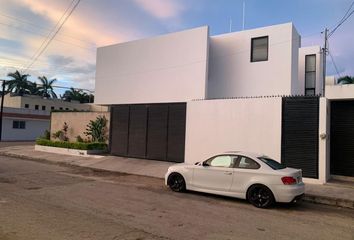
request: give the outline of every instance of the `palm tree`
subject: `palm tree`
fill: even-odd
[[[86,93],[82,90],[78,90],[72,87],[71,86],[70,90],[65,91],[63,95],[62,94],[62,99],[64,99],[66,101],[71,101],[73,100],[78,101],[81,103],[88,103],[93,102],[94,97],[93,94],[88,94]]]
[[[32,82],[29,81],[28,84],[28,94],[33,95],[40,95],[39,88],[37,84],[38,83]]]
[[[55,79],[48,80],[45,76],[41,76],[43,77],[38,77],[38,78],[41,82],[40,86],[38,91],[40,96],[41,95],[42,97],[51,98],[57,98],[57,96],[53,89],[53,83],[57,80]]]
[[[27,93],[29,93],[29,83],[27,79],[30,75],[26,74],[24,74],[22,75],[17,69],[16,71],[12,73],[8,73],[8,75],[7,76],[12,78],[12,79],[6,82],[8,92],[13,92],[21,96],[22,96]]]
[[[337,84],[353,84],[354,82],[354,77],[346,76],[339,78],[337,82],[339,83]]]

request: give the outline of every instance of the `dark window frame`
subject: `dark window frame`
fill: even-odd
[[[268,61],[269,59],[269,36],[267,35],[265,36],[258,37],[252,38],[251,39],[251,49],[250,62],[259,62]],[[256,40],[263,39],[261,38],[266,38],[267,40],[267,54],[266,59],[258,60],[254,60],[253,57],[254,45],[254,41]]]
[[[239,155],[239,156],[235,162],[234,164],[234,168],[239,169],[255,170],[258,170],[261,166],[257,161],[249,157],[241,155]],[[242,168],[238,167],[240,161],[242,157],[246,158],[254,162],[259,167],[255,168]]]
[[[43,106],[42,104],[42,110],[45,111],[46,110],[46,106]]]
[[[39,105],[35,105],[35,110],[39,110]]]
[[[29,108],[29,104],[25,104],[25,108]]]
[[[305,96],[315,96],[316,94],[316,83],[317,67],[317,58],[316,54],[307,54],[309,55],[305,55],[305,63],[304,80],[305,92]],[[314,87],[312,88],[307,88],[306,85],[306,77],[307,73],[315,73]],[[307,71],[306,69],[308,58],[306,57],[314,57],[315,59],[315,70],[313,71]],[[313,94],[307,94],[307,91],[313,91]]]
[[[13,120],[12,128],[15,129],[26,129],[26,122],[21,120]]]

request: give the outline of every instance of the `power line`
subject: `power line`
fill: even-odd
[[[48,27],[43,26],[41,25],[35,24],[32,22],[16,17],[0,12],[0,15],[13,20],[19,22],[30,25],[36,28],[36,29],[40,28],[46,31],[47,32],[52,30]],[[92,42],[89,42],[73,36],[62,32],[57,35],[67,36],[65,37],[80,41],[87,44],[96,45]]]
[[[337,74],[340,79],[341,76],[338,69],[333,57],[330,51],[328,51],[329,54],[332,62],[335,68]]]
[[[52,36],[47,42],[42,49],[33,60],[27,67],[25,71],[27,71],[36,61],[39,57],[47,48],[51,42],[55,37],[67,20],[71,15],[76,8],[80,2],[82,0],[78,0],[69,13],[64,19],[55,32]],[[75,0],[71,1],[74,2],[74,1]],[[66,14],[66,13],[67,12],[63,13]]]
[[[336,30],[346,21],[348,20],[346,19],[350,19],[348,18],[354,13],[354,9],[352,12],[351,10],[354,4],[354,0],[350,5],[348,9],[344,15],[333,30],[328,34],[328,38],[333,35]]]
[[[41,36],[45,37],[47,36],[40,33],[27,29],[20,28],[20,27],[5,23],[1,22],[0,21],[0,25],[1,25],[18,29],[22,31],[29,32],[27,33],[32,33]],[[90,48],[67,41],[65,41],[61,40],[57,38],[53,40],[66,44],[71,45],[84,49],[92,51],[96,49],[94,48]]]

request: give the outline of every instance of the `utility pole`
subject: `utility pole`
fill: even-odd
[[[5,94],[5,85],[6,81],[4,80],[2,80],[2,89],[1,98],[0,113],[0,143],[2,140],[2,133],[3,117],[3,109]]]
[[[324,46],[322,49],[323,56],[322,54],[323,60],[323,83],[322,90],[323,96],[325,96],[325,92],[326,78],[326,58],[328,50],[328,29],[326,28],[324,32]]]

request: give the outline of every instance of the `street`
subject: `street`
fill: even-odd
[[[257,209],[245,201],[229,198],[191,192],[183,193],[175,193],[165,187],[162,179],[116,173],[98,172],[81,168],[65,167],[0,156],[0,240],[29,239],[190,239],[294,239],[354,239],[354,211],[346,209],[306,203],[303,202],[295,205],[277,205],[271,209]]]

